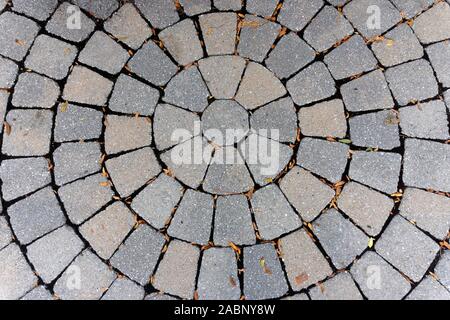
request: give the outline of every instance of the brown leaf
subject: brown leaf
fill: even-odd
[[[11,134],[11,125],[6,121],[4,121],[4,129],[6,134],[9,135]]]
[[[300,274],[295,277],[295,281],[297,285],[301,285],[309,279],[309,278],[308,274],[304,273],[302,273]]]

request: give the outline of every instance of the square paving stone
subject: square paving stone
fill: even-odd
[[[25,107],[30,108],[34,107],[43,108],[52,108],[55,104],[60,94],[60,88],[58,84],[52,80],[34,73],[21,73],[15,87],[12,102],[13,105],[17,107]]]
[[[275,185],[270,185],[255,192],[251,200],[254,216],[262,239],[267,240],[271,240],[298,228],[301,226],[301,220],[291,207],[279,188]]]
[[[58,4],[58,0],[12,0],[12,8],[15,12],[22,13],[30,17],[34,18],[38,20],[43,21],[47,20],[56,8]]]
[[[94,30],[95,24],[88,16],[81,11],[79,7],[75,6],[68,2],[63,2],[58,8],[52,16],[46,26],[46,30],[50,33],[69,41],[77,42],[81,42],[87,39]],[[74,20],[74,15],[78,17],[79,15],[79,25],[76,24],[77,20]]]
[[[385,73],[389,86],[393,93],[395,98],[399,104],[403,106],[416,101],[421,101],[436,96],[438,93],[438,85],[433,73],[433,71],[430,65],[426,60],[421,59],[418,60],[387,69]]]
[[[66,220],[53,190],[49,187],[35,193],[27,198],[16,203],[8,208],[7,210],[14,233],[18,240],[23,244],[27,244],[55,229],[65,224]]]
[[[353,112],[365,111],[381,109],[388,109],[394,107],[394,102],[384,75],[381,70],[376,70],[354,80],[348,82],[341,86],[340,90],[347,110]]]
[[[281,30],[281,26],[275,23],[262,18],[250,15],[246,15],[241,24],[239,43],[237,49],[240,56],[251,59],[257,62],[262,62],[271,48],[274,42]]]
[[[11,60],[4,58],[0,57],[0,88],[7,89],[12,88],[14,85],[18,72],[18,65],[14,62]]]
[[[5,217],[4,216],[0,216],[0,250],[7,246],[8,244],[12,242],[13,238],[13,236],[8,223]]]
[[[439,239],[444,239],[450,227],[450,199],[444,196],[424,191],[419,189],[407,188],[404,193],[399,211],[401,215],[407,219],[416,223],[418,227],[430,233]]]
[[[110,37],[103,32],[97,31],[91,37],[80,54],[78,58],[80,62],[107,72],[111,74],[116,74],[120,72],[130,57],[127,51],[124,49]],[[108,60],[104,58],[108,56]]]
[[[412,30],[406,22],[396,27],[387,33],[381,41],[374,42],[371,47],[374,53],[382,65],[389,67],[405,62],[421,58],[423,57],[424,51],[417,38]]]
[[[0,167],[0,177],[2,181],[2,192],[3,198],[7,201],[9,201],[32,192],[50,183],[51,179],[49,168],[48,160],[44,158],[24,158],[18,159],[3,160]]]
[[[268,68],[277,75],[278,78],[288,78],[309,63],[315,59],[315,53],[313,49],[295,33],[291,32],[282,37],[273,50],[269,54],[265,62]]]
[[[148,147],[142,149],[124,154],[116,158],[110,159],[106,161],[106,167],[110,175],[116,189],[122,197],[126,197],[130,195],[145,184],[147,182],[160,173],[161,168],[152,149]]]
[[[21,300],[36,301],[46,301],[55,300],[54,296],[42,285],[33,289],[20,299]]]
[[[372,53],[365,43],[362,37],[355,35],[332,51],[325,56],[324,60],[334,78],[338,80],[357,75],[361,73],[373,70],[377,67],[377,61]],[[347,62],[352,61],[352,64]]]
[[[450,250],[449,252],[448,250],[443,252],[438,263],[435,268],[434,271],[438,278],[440,283],[445,286],[449,291],[450,287],[450,273],[447,271],[450,270]]]
[[[150,184],[133,199],[132,206],[133,210],[155,228],[162,229],[170,219],[174,208],[179,202],[183,194],[184,187],[174,179],[162,173],[159,177]]]
[[[415,19],[414,20],[413,29],[420,41],[425,44],[445,40],[450,38],[450,5],[445,2],[439,2],[430,9],[425,12]]]
[[[38,280],[22,254],[19,247],[15,244],[10,244],[9,246],[0,251],[0,300],[9,300],[18,299],[21,297],[35,286]]]
[[[432,65],[435,71],[439,82],[445,87],[450,87],[450,44],[445,41],[439,43],[428,46],[426,50],[429,57]]]
[[[405,144],[405,149],[403,175],[403,180],[405,185],[409,186],[435,190],[439,191],[450,192],[450,145],[430,141],[411,139],[406,139]]]
[[[58,108],[55,124],[54,133],[54,138],[56,142],[60,142],[95,139],[99,138],[102,132],[103,122],[103,113],[99,111],[90,108],[77,106],[70,104],[60,104]]]
[[[129,236],[125,243],[120,246],[118,250],[111,259],[111,264],[131,279],[143,285],[148,284],[151,276],[158,261],[162,249],[165,242],[164,236],[147,225],[142,225]]]
[[[325,258],[309,236],[304,230],[300,230],[289,235],[281,239],[280,246],[281,256],[285,266],[287,275],[292,288],[294,291],[298,291],[318,282],[324,279],[328,276],[332,274],[332,269]]]
[[[106,290],[116,278],[116,274],[92,252],[86,250],[75,259],[68,268],[56,282],[54,288],[55,295],[61,299],[66,300],[96,300],[100,298]],[[78,274],[80,277],[79,287],[73,288],[74,274]]]
[[[27,255],[30,261],[33,265],[38,275],[42,278],[44,282],[48,284],[52,282],[70,263],[82,250],[85,247],[82,241],[69,226],[64,226],[39,239],[27,247]]]
[[[407,296],[406,300],[422,300],[420,301],[429,300],[446,300],[446,301],[450,300],[450,292],[443,287],[438,281],[434,279],[430,276],[426,276],[422,282]]]
[[[174,237],[191,242],[199,244],[206,245],[210,238],[213,215],[213,207],[214,205],[212,196],[207,194],[192,190],[188,190],[181,201],[168,230],[168,234]]]
[[[244,258],[244,293],[246,300],[263,300],[275,298],[282,296],[288,291],[288,287],[277,253],[273,244],[269,243],[265,244],[261,244],[244,248],[243,252]]]
[[[369,235],[374,236],[378,235],[380,233],[394,206],[393,200],[382,194],[357,183],[353,182],[349,182],[344,188],[338,199],[338,207]]]
[[[135,217],[127,207],[122,202],[117,202],[108,207],[103,211],[99,213],[82,225],[79,230],[82,235],[89,243],[94,251],[103,259],[109,259],[125,238],[135,224],[136,220]]]
[[[176,240],[173,240],[170,244],[155,274],[153,285],[158,290],[188,299],[192,299],[194,294],[197,270],[200,253],[198,248],[190,244]]]
[[[34,71],[48,76],[57,80],[60,80],[66,77],[78,53],[78,51],[76,47],[60,40],[44,35],[40,35],[36,39],[25,62],[25,67],[31,69]]]
[[[113,87],[113,83],[99,74],[85,67],[79,66],[75,66],[66,83],[63,94],[63,99],[74,102],[85,104],[100,106],[104,106],[107,102],[108,97]]]
[[[169,2],[165,0],[155,0],[151,1],[145,0],[136,0],[135,4],[144,16],[151,24],[155,28],[159,29],[163,29],[175,23],[180,19],[176,10],[175,3]]]
[[[202,258],[197,287],[198,295],[200,300],[239,300],[241,294],[240,290],[235,252],[230,248],[212,248],[205,251]]]
[[[214,0],[214,6],[220,10],[232,10],[237,11],[241,10],[242,6],[242,1],[240,0]]]
[[[93,2],[89,0],[73,0],[74,4],[78,5],[81,8],[88,12],[96,18],[104,20],[108,18],[114,11],[118,9],[119,5],[118,0],[97,0]]]
[[[199,19],[201,29],[207,52],[209,55],[232,54],[235,50],[237,22],[237,15],[233,13],[212,13],[210,14],[202,15]]]
[[[335,82],[327,68],[322,62],[316,62],[300,72],[287,82],[287,89],[295,103],[300,106],[324,99],[335,94],[336,90]]]
[[[278,20],[281,24],[294,31],[301,31],[310,21],[313,18],[323,5],[323,0],[312,0],[308,1],[300,0],[287,0],[283,2],[283,5],[278,16]]]
[[[50,143],[53,112],[46,110],[11,110],[6,117],[6,121],[11,127],[11,133],[4,135],[2,151],[5,154],[13,156],[35,156],[44,155],[48,153],[50,149]]]
[[[401,155],[396,153],[376,152],[371,152],[357,151],[353,153],[350,165],[349,176],[351,179],[388,194],[392,194],[397,192],[402,159]]]
[[[361,254],[367,247],[368,243],[368,237],[349,220],[345,219],[336,209],[330,209],[321,215],[313,224],[313,231],[319,240],[320,243],[330,258],[333,264],[339,269],[343,269],[353,262],[357,256]]]
[[[183,10],[188,16],[192,16],[200,14],[211,10],[211,1],[209,0],[179,0],[180,5],[182,6]]]
[[[345,144],[316,139],[304,138],[300,144],[300,146],[297,157],[297,161],[298,165],[319,175],[333,183],[340,181],[347,165],[347,161],[349,156],[349,146]]]
[[[335,191],[315,177],[307,171],[296,166],[280,181],[280,188],[288,200],[299,213],[303,220],[308,221],[314,220],[324,208],[328,205],[335,195]]]
[[[322,283],[320,287],[317,286],[310,290],[309,294],[312,300],[364,300],[360,292],[356,286],[354,281],[351,276],[348,272],[343,272],[338,274],[334,277]]]
[[[0,30],[2,30],[0,37],[0,54],[1,54],[16,61],[21,61],[27,53],[40,29],[37,23],[25,17],[8,12],[5,12],[0,15]]]
[[[450,138],[449,131],[449,124],[447,118],[447,109],[443,101],[436,100],[422,104],[406,107],[400,109],[400,125],[403,134],[411,137],[431,139],[438,139],[445,140]]]
[[[353,28],[349,22],[345,18],[345,17],[332,6],[325,6],[311,22],[305,30],[304,33],[304,39],[316,50],[320,52],[328,49],[345,38],[353,33]]]
[[[232,242],[237,245],[250,245],[255,244],[256,241],[255,232],[253,228],[252,219],[247,198],[242,195],[235,195],[231,196],[221,197],[217,199],[215,211],[215,218],[213,238],[215,244],[221,246],[228,246],[230,242]]]
[[[395,5],[404,17],[409,19],[412,18],[429,7],[435,1],[431,0],[412,1],[408,0],[392,0],[391,2]]]
[[[100,300],[115,300],[113,301],[122,300],[130,301],[137,300],[143,300],[145,293],[144,288],[138,285],[132,281],[124,277],[122,278],[117,278]]]
[[[105,186],[108,180],[101,175],[97,174],[74,182],[59,188],[58,193],[62,201],[68,216],[72,223],[80,224],[91,216],[105,205],[112,200],[113,192],[109,185]]]
[[[428,269],[440,247],[412,224],[397,215],[390,223],[375,246],[376,251],[389,262],[416,282],[420,280]]]
[[[257,15],[259,15],[265,17],[271,17],[274,12],[276,8],[278,0],[247,0],[246,6],[246,10],[250,13]]]
[[[357,146],[363,147],[382,148],[380,149],[391,150],[400,146],[400,141],[398,121],[398,116],[396,112],[392,110],[385,110],[352,117],[349,119],[350,133],[350,137],[353,144]]]
[[[368,251],[353,265],[350,271],[362,291],[367,298],[371,300],[400,300],[410,291],[411,287],[410,283],[398,272],[375,252]]]

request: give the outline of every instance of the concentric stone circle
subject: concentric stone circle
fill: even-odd
[[[449,91],[448,64],[450,29],[450,6],[447,2],[405,7],[401,1],[377,0],[385,18],[379,30],[367,29],[363,17],[369,4],[366,0],[339,1],[303,0],[265,1],[215,0],[188,1],[136,0],[122,4],[114,0],[64,2],[49,0],[38,3],[13,0],[11,5],[0,3],[0,82],[0,109],[5,116],[0,173],[3,212],[0,216],[0,299],[231,299],[368,299],[436,298],[449,299],[449,256],[447,250],[450,218]],[[242,128],[245,133],[236,140],[221,143],[208,134],[208,129]],[[368,286],[369,268],[390,281],[377,290]],[[80,28],[67,28],[73,10],[79,14]],[[82,276],[81,287],[71,287],[74,273]],[[268,152],[278,154],[276,164],[265,158]],[[232,154],[236,162],[225,164],[220,160]],[[253,148],[255,139],[268,149]],[[250,161],[256,156],[269,162],[263,163]],[[186,164],[173,161],[192,157]],[[172,136],[179,129],[185,134]]]

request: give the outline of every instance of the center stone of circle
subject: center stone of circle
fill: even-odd
[[[231,100],[216,100],[210,104],[204,112],[201,119],[202,121],[203,134],[208,140],[219,146],[230,146],[243,140],[247,135],[249,131],[249,114],[242,106],[235,101]]]

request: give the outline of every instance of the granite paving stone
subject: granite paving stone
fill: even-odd
[[[276,8],[278,0],[248,0],[246,4],[246,8],[248,12],[257,15],[265,17],[271,17]]]
[[[182,6],[183,10],[188,16],[192,16],[200,14],[208,11],[211,10],[211,1],[209,0],[180,0],[180,5]]]
[[[172,3],[167,3],[166,0],[156,0],[152,1],[142,0],[136,0],[135,4],[144,16],[151,24],[155,28],[159,29],[163,29],[175,23],[180,19],[176,10],[175,3],[172,6]]]
[[[430,276],[426,276],[424,280],[407,296],[406,300],[422,300],[420,301],[429,300],[439,300],[446,301],[450,300],[450,292],[443,287],[438,281],[434,279]]]
[[[0,57],[0,87],[6,89],[12,88],[14,85],[18,72],[18,65],[14,62],[11,60],[4,58]]]
[[[421,42],[422,43],[426,44],[438,41],[446,40],[446,39],[450,38],[450,5],[445,2],[438,2],[433,7],[422,14],[414,20],[413,29],[415,33]]]
[[[214,6],[220,10],[232,10],[237,11],[241,9],[242,7],[242,1],[240,0],[214,0]]]
[[[133,300],[143,300],[144,296],[144,288],[138,285],[132,281],[124,277],[122,278],[117,278],[110,287],[106,293],[102,296],[102,300],[124,300],[128,301]]]
[[[427,47],[426,51],[429,57],[433,68],[437,76],[438,81],[445,87],[450,87],[450,64],[449,60],[450,54],[450,45],[446,41],[442,41],[444,42],[437,43]]]
[[[351,276],[348,272],[343,272],[338,274],[334,277],[326,281],[319,287],[317,286],[310,290],[309,293],[312,300],[364,300],[360,292],[356,286],[354,281]]]
[[[58,4],[58,0],[42,0],[38,1],[34,0],[30,1],[31,0],[13,0],[12,3],[12,8],[15,12],[22,13],[28,16],[36,19],[42,21],[46,21],[56,8]]]
[[[7,221],[5,217],[4,216],[0,216],[0,250],[7,246],[8,244],[12,242],[13,238],[13,236]]]
[[[391,2],[396,6],[403,16],[404,16],[409,19],[415,16],[423,11],[433,4],[433,0],[410,1],[408,0],[392,0]]]
[[[103,121],[103,113],[94,109],[68,104],[59,104],[54,129],[54,138],[56,142],[64,142],[80,140],[85,140],[98,139],[102,133]]]
[[[207,53],[210,55],[232,54],[235,50],[236,35],[237,29],[237,15],[233,13],[212,13],[200,16],[199,21],[202,32],[203,39],[205,43]],[[188,0],[193,2],[196,0]]]
[[[88,12],[96,18],[104,20],[108,18],[119,6],[119,0],[97,0],[93,2],[89,0],[73,0],[74,4],[78,6]]]
[[[42,285],[33,289],[20,299],[20,300],[39,301],[48,301],[55,300],[54,296],[43,286]]]
[[[309,1],[299,0],[287,0],[283,2],[283,5],[278,16],[278,20],[281,24],[294,31],[300,31],[303,29],[322,7],[324,3],[322,0],[313,0]]]
[[[12,103],[15,107],[34,108],[32,107],[43,108],[52,108],[55,104],[60,94],[60,88],[58,84],[52,80],[35,73],[21,73],[15,86]]]
[[[450,250],[449,252],[448,250],[443,252],[438,263],[435,268],[434,271],[438,278],[440,283],[448,289],[449,291],[450,287],[450,275],[448,274],[448,270],[450,266]]]

